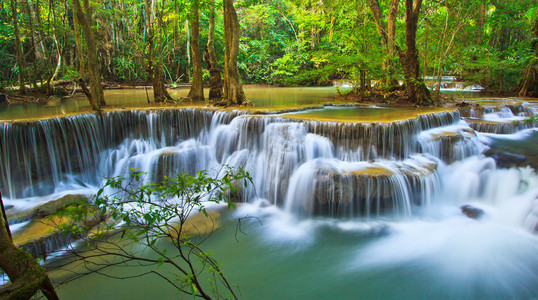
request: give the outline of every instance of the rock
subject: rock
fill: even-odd
[[[202,212],[196,212],[189,216],[181,228],[184,235],[189,236],[194,236],[207,235],[212,233],[221,228],[225,222],[222,220],[224,211],[219,209],[215,210],[207,210],[207,215]],[[170,236],[173,238],[177,238],[178,228],[172,229],[172,227],[169,231]],[[174,225],[179,227],[179,224]]]
[[[56,250],[64,247],[70,243],[74,240],[73,235],[57,231],[55,231],[49,235],[40,237],[34,240],[30,240],[23,244],[19,244],[18,247],[22,249],[36,258],[42,257],[45,260],[48,254]]]
[[[4,209],[7,211],[13,208],[15,206],[11,205],[4,205]]]
[[[402,164],[389,169],[376,164],[359,169],[342,172],[329,168],[321,168],[317,170],[314,180],[313,206],[306,201],[302,207],[307,214],[328,215],[338,214],[345,211],[353,215],[361,215],[378,214],[395,209],[400,210],[399,204],[396,200],[401,190],[409,188],[408,193],[413,204],[421,205],[421,195],[424,180],[435,172],[437,168],[437,163],[431,162],[415,166]],[[399,184],[402,178],[409,186]]]
[[[508,122],[501,122],[478,120],[470,119],[466,119],[466,121],[470,127],[474,130],[478,132],[486,133],[503,134],[511,134],[517,132],[517,131],[526,128],[530,128],[527,125],[517,122],[516,123],[512,122],[506,123]]]
[[[27,221],[27,220],[44,218],[51,215],[56,213],[61,209],[74,204],[88,204],[88,199],[86,195],[76,194],[72,195],[66,195],[56,200],[50,201],[34,208],[23,212],[15,212],[7,214],[9,224],[19,223],[17,221]]]
[[[484,215],[484,211],[482,209],[474,207],[470,205],[464,205],[460,207],[460,208],[463,214],[472,219],[479,219]]]
[[[88,199],[85,195],[76,194],[72,195],[68,195],[64,196],[59,199],[52,201],[50,201],[42,205],[35,208],[34,217],[37,218],[42,218],[53,214],[57,212],[61,209],[71,205],[80,204],[84,204],[88,203]]]
[[[464,101],[460,102],[455,105],[458,107],[466,107],[470,105],[470,104]]]
[[[244,100],[241,104],[241,106],[252,106],[250,107],[254,106],[254,103],[252,101],[248,100]]]
[[[69,195],[52,202],[48,207],[46,204],[32,211],[35,218],[38,215],[47,215],[32,220],[21,229],[15,232],[13,236],[13,240],[16,245],[28,252],[35,257],[46,257],[48,253],[63,247],[74,240],[80,238],[80,234],[86,234],[88,230],[104,221],[105,217],[101,209],[94,206],[87,206],[87,198],[81,195]],[[88,213],[79,220],[74,217],[53,215],[55,213],[63,209],[68,206],[81,204],[81,209],[85,209]],[[69,229],[76,224],[81,231],[75,234]]]
[[[58,227],[68,222],[67,218],[54,217],[52,218],[45,218],[34,220],[25,226],[22,230],[18,231],[13,234],[13,241],[16,246],[23,249],[34,257],[46,257],[48,252],[49,253],[70,243],[72,237],[70,233],[60,231]]]
[[[101,209],[98,208],[94,206],[92,206],[88,208],[88,214],[84,216],[80,222],[80,225],[84,227],[85,229],[89,229],[99,224],[105,220],[106,216]]]
[[[229,201],[231,202],[238,203],[244,202],[245,194],[245,189],[244,182],[241,180],[237,180],[232,183],[232,189],[226,191],[226,197],[227,195]]]
[[[495,151],[494,149],[490,149],[484,153],[487,157],[490,157],[494,159],[498,167],[503,168],[520,167],[526,165],[527,157],[523,155]]]

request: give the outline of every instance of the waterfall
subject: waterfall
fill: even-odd
[[[203,169],[217,171],[223,164],[244,168],[253,176],[254,184],[244,191],[244,201],[261,198],[296,215],[324,215],[336,217],[364,216],[369,217],[389,216],[399,218],[412,216],[416,207],[428,207],[444,194],[442,186],[453,184],[450,174],[457,174],[450,168],[460,161],[479,156],[486,148],[466,122],[460,120],[459,111],[424,114],[407,120],[384,123],[366,123],[311,121],[287,118],[276,115],[250,115],[239,111],[223,112],[201,109],[165,109],[161,110],[130,110],[110,112],[103,115],[89,114],[29,122],[16,122],[0,124],[1,186],[7,199],[28,199],[32,197],[81,188],[99,186],[106,176],[127,176],[130,168],[137,168],[152,175],[146,180],[157,181],[180,172],[194,173]],[[478,183],[489,182],[485,174],[496,174],[494,160],[480,158],[485,167],[483,173],[466,175],[468,180],[462,185],[470,185],[465,195],[458,198],[474,198],[473,188],[483,192],[489,189]],[[532,223],[532,213],[527,223]],[[508,109],[501,112],[508,115]]]
[[[169,109],[158,111],[117,111],[106,113],[102,116],[89,114],[35,121],[14,122],[0,124],[0,156],[2,160],[2,170],[0,174],[0,185],[5,196],[9,198],[24,198],[56,192],[62,186],[75,186],[81,183],[88,185],[98,185],[104,176],[116,175],[109,170],[111,164],[103,166],[103,162],[114,163],[114,158],[108,158],[123,150],[127,140],[136,140],[143,141],[155,149],[173,145],[180,141],[195,137],[199,137],[208,131],[213,122],[228,122],[239,113],[216,113],[211,111],[190,109]],[[137,154],[135,145],[131,145],[129,154],[133,155]]]
[[[483,106],[477,106],[462,109],[462,117],[464,117],[472,129],[478,132],[500,134],[512,134],[521,130],[535,127],[535,123],[525,120],[536,114],[536,109],[526,103],[524,103],[520,105]]]

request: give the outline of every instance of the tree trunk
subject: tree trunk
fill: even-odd
[[[34,9],[33,4],[31,4],[29,0],[26,0],[27,12],[31,33],[31,41],[34,48],[34,54],[35,58],[33,64],[32,62],[33,68],[33,72],[29,72],[29,79],[32,84],[34,89],[37,90],[37,81],[36,77],[38,76],[40,68],[38,68],[38,64],[42,62],[44,57],[42,49],[42,43],[40,42],[41,38],[37,29],[40,25],[36,22],[36,13]]]
[[[89,0],[83,0],[84,11],[79,0],[72,0],[72,8],[78,24],[81,27],[83,36],[86,41],[87,53],[87,70],[89,77],[91,94],[89,98],[90,103],[93,109],[97,111],[100,111],[102,107],[106,105],[101,80],[97,54],[97,47],[95,37],[95,33],[92,27],[92,10],[89,3]],[[82,56],[79,56],[79,64],[84,64]],[[81,83],[85,82],[81,73]]]
[[[154,100],[156,102],[163,102],[167,100],[173,100],[164,86],[164,71],[161,63],[157,56],[161,56],[155,50],[155,43],[154,22],[155,16],[154,1],[145,0],[146,26],[148,41],[148,51],[146,69],[148,76],[151,81],[153,86]]]
[[[186,76],[186,81],[189,82],[191,77],[191,75],[189,67],[187,67],[191,65],[191,53],[190,38],[190,34],[189,23],[188,18],[186,21],[185,19],[185,24],[186,44],[186,50],[188,66],[187,66],[185,74]]]
[[[53,73],[49,78],[47,81],[46,85],[47,91],[48,89],[48,94],[52,94],[53,92],[53,88],[51,88],[51,84],[54,80],[58,74],[60,70],[62,61],[62,51],[59,46],[58,40],[57,40],[55,31],[53,28],[53,31],[52,38],[57,49],[57,56],[58,54],[57,63],[55,69]]]
[[[476,44],[481,46],[483,38],[485,30],[485,17],[486,19],[485,12],[486,10],[485,3],[480,3],[479,6],[479,10],[477,24],[478,33],[477,36],[477,40]]]
[[[431,95],[427,87],[419,76],[419,72],[418,51],[416,47],[416,36],[419,14],[422,2],[422,0],[405,0],[406,49],[406,53],[398,47],[397,48],[404,73],[406,84],[406,93],[409,101],[419,105],[430,105],[433,103]]]
[[[34,4],[31,0],[27,0],[27,4],[29,8],[30,14],[30,18],[32,22],[35,32],[33,30],[32,34],[34,37],[34,44],[35,50],[34,48],[36,58],[40,61],[45,60],[45,49],[43,43],[42,33],[41,28],[41,23],[39,3],[36,1]]]
[[[520,82],[518,95],[523,96],[531,96],[538,97],[538,12],[537,10],[535,17],[533,32],[531,38],[532,42],[531,46],[533,47],[534,53],[534,57],[530,59],[530,63],[525,69],[523,73],[522,78]]]
[[[442,47],[440,42],[438,47],[440,52],[439,56],[439,60],[437,72],[436,86],[435,87],[434,98],[435,102],[440,100],[440,94],[441,82],[445,65],[449,52],[456,37],[458,33],[462,28],[464,23],[463,20],[467,20],[466,14],[463,18],[460,14],[455,14],[454,18],[461,20],[456,24],[455,29],[452,25],[452,35],[448,44],[442,53]],[[449,7],[447,7],[447,15],[446,19],[445,28],[441,38],[444,40],[448,39],[446,33],[448,32],[449,26],[450,13],[451,11]]]
[[[224,98],[228,105],[241,105],[246,100],[241,81],[238,68],[237,60],[239,48],[239,36],[240,28],[236,12],[233,5],[233,0],[224,0],[224,24],[225,46],[225,59],[224,82]]]
[[[80,30],[79,25],[77,19],[77,18],[74,14],[73,19],[73,23],[74,33],[76,45],[76,56],[78,63],[79,78],[84,78],[86,73],[85,69],[84,56],[82,47],[82,43],[80,35]],[[75,9],[73,1],[72,0],[72,9],[75,13]]]
[[[394,76],[396,72],[395,67],[395,61],[396,56],[395,45],[395,38],[396,26],[397,14],[400,0],[391,0],[388,13],[387,32],[387,42],[388,51],[389,59],[388,57],[389,83],[392,86],[399,86],[398,80]]]
[[[16,0],[11,0],[12,18],[13,25],[14,29],[15,38],[16,54],[16,59],[18,67],[18,71],[19,89],[20,93],[24,94],[26,92],[24,74],[24,63],[23,52],[18,24],[17,15],[17,5]]]
[[[0,204],[1,208],[0,225],[0,267],[7,275],[10,279],[11,283],[0,290],[0,299],[29,299],[35,295],[39,289],[49,299],[59,299],[49,278],[43,267],[39,265],[35,259],[31,255],[16,247],[13,243],[7,220],[1,195],[0,193]]]
[[[384,85],[393,86],[399,86],[398,82],[396,78],[394,78],[395,70],[395,59],[395,33],[397,12],[400,0],[391,0],[389,6],[387,21],[387,26],[385,23],[381,9],[378,0],[368,0],[371,11],[376,25],[376,29],[380,37],[381,43],[385,50],[386,57],[383,62],[382,67],[386,76],[383,79]]]
[[[191,47],[192,53],[193,75],[191,87],[189,92],[188,97],[195,101],[204,101],[202,74],[202,58],[199,40],[199,0],[194,0],[192,4],[191,19]]]
[[[429,22],[426,18],[425,31],[425,36],[424,51],[423,69],[423,76],[427,76],[428,72],[428,51],[429,51],[428,47],[430,26]]]
[[[214,43],[215,13],[215,9],[213,4],[211,4],[210,9],[209,22],[208,35],[208,39],[206,51],[205,59],[209,67],[210,77],[210,83],[209,100],[220,100],[222,97],[222,85],[221,72],[218,63],[214,47]]]

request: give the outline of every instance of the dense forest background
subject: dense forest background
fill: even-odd
[[[344,79],[358,83],[373,80],[389,86],[389,82],[402,81],[404,73],[398,62],[400,58],[394,49],[405,48],[406,30],[406,14],[404,1],[362,0],[347,1],[339,0],[236,0],[234,4],[240,26],[239,47],[237,62],[243,83],[290,86],[317,85],[330,85],[333,80]],[[447,75],[456,76],[460,80],[481,85],[487,91],[499,94],[521,91],[521,81],[530,66],[536,65],[536,40],[533,36],[537,20],[537,0],[424,0],[418,16],[416,38],[421,76],[435,79]],[[89,5],[84,13],[90,16],[95,34],[97,57],[101,78],[106,81],[134,84],[148,83],[147,61],[148,43],[152,41],[157,57],[157,63],[163,66],[165,83],[174,84],[193,81],[192,43],[198,43],[205,58],[202,62],[202,78],[207,83],[210,77],[207,49],[211,11],[215,10],[215,29],[214,49],[220,69],[224,68],[224,46],[223,3],[218,1],[152,0],[83,0]],[[33,88],[58,79],[72,80],[79,77],[81,71],[78,58],[83,52],[77,50],[76,36],[81,37],[84,48],[87,42],[73,18],[73,0],[1,0],[0,6],[0,81],[2,86],[17,85],[20,79]],[[192,37],[192,22],[199,22],[199,37]],[[148,41],[148,26],[154,27],[154,38]],[[196,6],[198,20],[193,19],[193,6]],[[153,10],[149,17],[148,3]]]

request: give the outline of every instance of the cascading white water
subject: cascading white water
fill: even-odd
[[[102,117],[87,115],[27,123],[0,124],[1,188],[8,191],[6,203],[15,206],[34,201],[38,195],[97,186],[105,176],[126,176],[132,167],[154,174],[146,180],[158,180],[178,172],[195,172],[202,169],[217,170],[224,164],[245,168],[253,176],[254,184],[244,191],[244,202],[235,213],[238,217],[255,216],[263,220],[263,225],[251,239],[241,251],[241,257],[252,256],[258,268],[270,269],[279,263],[278,257],[266,260],[276,248],[279,256],[286,257],[285,264],[292,278],[300,278],[305,265],[322,265],[323,272],[315,268],[307,274],[324,274],[301,284],[312,290],[310,294],[301,289],[296,298],[325,299],[330,296],[316,288],[328,289],[336,299],[354,295],[358,298],[416,299],[451,298],[532,298],[537,296],[538,264],[535,253],[538,248],[538,177],[531,168],[499,168],[495,160],[482,154],[489,147],[497,147],[498,134],[476,134],[457,112],[424,115],[414,119],[383,124],[326,122],[295,120],[273,116],[258,116],[197,110],[168,110],[162,111],[129,111],[110,113]],[[478,221],[465,217],[460,208],[464,204],[483,211],[483,215]],[[266,282],[239,266],[236,274],[247,274],[245,281]],[[262,296],[267,299],[280,297],[273,288]],[[245,297],[260,295],[245,288]],[[520,139],[521,135],[502,137],[509,141]],[[250,261],[246,258],[238,260],[236,251],[230,261]],[[285,291],[294,289],[286,282]],[[527,130],[525,136],[536,134]],[[379,281],[387,286],[375,286]],[[455,291],[445,291],[453,285]]]
[[[95,187],[105,176],[127,176],[130,169],[135,168],[151,174],[148,180],[156,180],[181,172],[194,173],[202,169],[217,170],[224,164],[245,168],[254,177],[254,186],[245,191],[246,199],[262,198],[291,212],[302,215],[318,214],[334,216],[375,215],[411,216],[414,207],[433,202],[442,197],[439,186],[448,182],[444,173],[446,164],[479,155],[485,148],[465,122],[457,122],[458,113],[443,113],[420,116],[415,119],[383,124],[298,121],[271,116],[266,117],[193,110],[170,110],[163,113],[151,111],[115,112],[103,117],[88,115],[43,121],[32,124],[4,124],[1,128],[4,141],[15,141],[12,147],[2,147],[3,161],[14,161],[16,165],[6,164],[2,171],[2,183],[7,189],[11,199],[36,195],[48,191],[58,191],[67,177],[73,178],[78,184],[64,187],[68,189],[84,184]],[[466,183],[479,189],[478,181],[469,179]],[[26,168],[26,174],[21,176],[14,171],[18,168]],[[21,188],[21,183],[31,190]],[[118,128],[109,132],[108,127]]]
[[[535,123],[528,119],[537,113],[535,108],[524,102],[520,105],[484,106],[477,105],[475,107],[464,109],[463,117],[468,117],[467,120],[471,128],[478,132],[501,134],[511,134],[521,130],[535,127]]]
[[[271,116],[266,117],[241,115],[237,113],[216,113],[200,110],[173,110],[161,112],[126,111],[110,113],[101,118],[90,115],[48,120],[31,124],[6,124],[2,127],[4,140],[19,139],[24,141],[2,149],[4,160],[17,160],[17,165],[4,167],[2,174],[2,182],[12,199],[37,195],[58,190],[67,177],[76,178],[78,184],[70,187],[75,188],[83,184],[95,186],[106,176],[127,176],[130,169],[135,168],[153,175],[147,180],[155,180],[181,172],[194,173],[202,169],[217,170],[223,164],[244,168],[252,174],[255,184],[246,193],[248,198],[264,198],[271,203],[287,207],[298,207],[292,201],[306,201],[294,196],[299,187],[290,183],[291,178],[306,168],[314,168],[316,159],[334,160],[334,164],[348,163],[348,168],[334,168],[336,173],[328,175],[343,180],[340,184],[355,182],[354,186],[347,187],[352,192],[337,195],[327,190],[335,187],[318,185],[319,193],[325,195],[332,208],[311,210],[307,212],[343,216],[379,214],[392,211],[396,215],[410,215],[412,203],[420,204],[422,200],[415,200],[415,194],[423,192],[420,188],[435,170],[423,175],[411,176],[415,170],[402,170],[401,166],[384,172],[391,172],[380,177],[375,174],[347,175],[343,173],[356,171],[353,166],[359,169],[370,169],[382,163],[368,163],[363,160],[407,159],[419,150],[420,145],[416,137],[422,130],[454,123],[458,115],[452,112],[420,116],[415,119],[384,124],[368,124],[298,121]],[[19,157],[18,149],[22,148],[33,139],[34,150]],[[20,162],[38,161],[41,171]],[[26,169],[26,176],[20,176],[15,171],[19,168]],[[21,186],[30,186],[32,190],[23,190]],[[47,190],[33,188],[47,185]],[[364,188],[372,191],[355,191]],[[352,162],[364,161],[357,165]],[[364,178],[368,183],[360,183]]]

